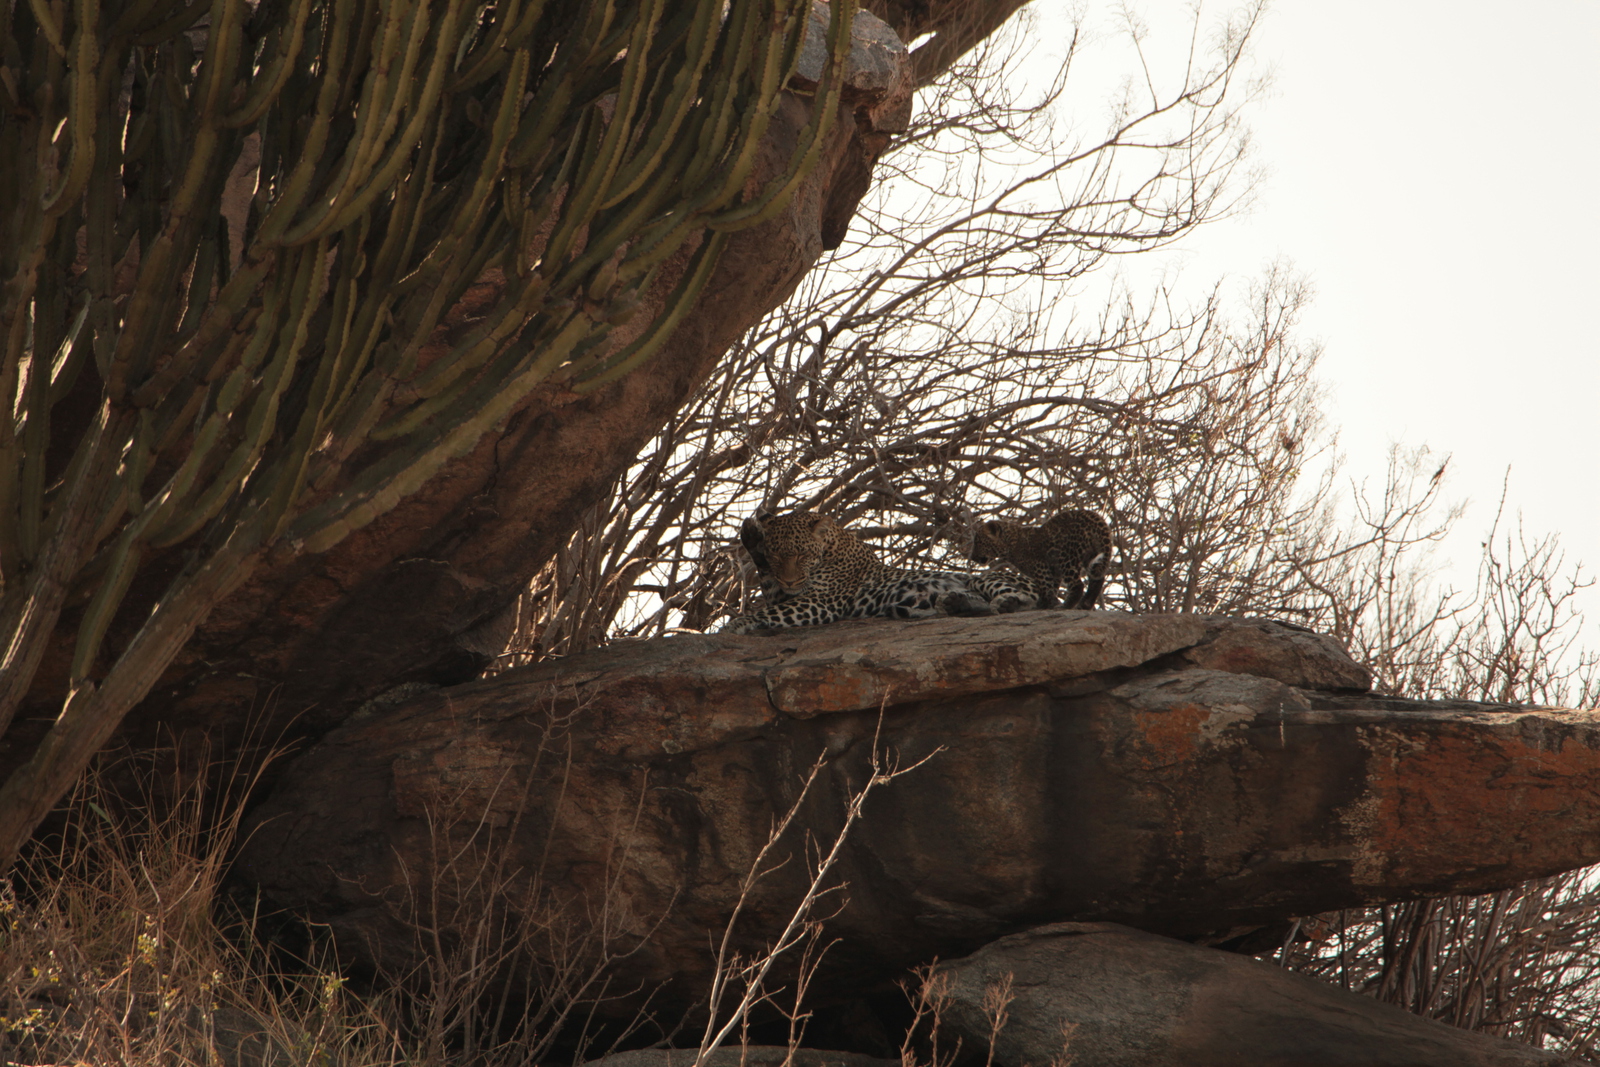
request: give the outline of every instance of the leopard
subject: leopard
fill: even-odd
[[[1084,509],[1063,509],[1042,524],[1032,525],[1003,520],[989,520],[976,528],[969,557],[978,565],[1004,562],[1013,567],[1027,589],[1042,607],[1091,610],[1103,591],[1105,573],[1110,562],[1113,542],[1109,525],[1099,513]],[[1065,599],[1058,601],[1058,591],[1064,579],[1069,583]]]
[[[899,569],[886,565],[855,534],[832,517],[813,511],[796,511],[781,516],[765,511],[743,521],[739,536],[762,578],[763,605],[747,615],[734,616],[721,631],[735,633],[823,624],[849,618],[881,617],[911,619],[953,614],[983,614],[1014,611],[1036,606],[1033,598],[1012,575]]]

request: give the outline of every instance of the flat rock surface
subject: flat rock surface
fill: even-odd
[[[992,1044],[995,1067],[1048,1064],[1066,1049],[1073,1067],[1551,1067],[1575,1061],[1504,1039],[1457,1029],[1248,957],[1200,947],[1112,924],[1062,923],[1006,937],[963,959],[940,965],[952,1000],[942,1019],[967,1048],[988,1052],[991,1024],[983,1002],[991,989],[1010,987],[1009,1020]],[[1065,1037],[1062,1023],[1076,1026]]]
[[[793,639],[793,649],[780,653],[782,660],[763,672],[773,706],[791,716],[807,717],[830,712],[865,710],[882,705],[1041,685],[1144,664],[1165,654],[1199,645],[1205,637],[1205,622],[1198,616],[1170,615],[1137,616],[1114,612],[1049,611],[1012,614],[979,620],[956,618],[933,619],[883,635],[875,623],[869,640],[847,627],[823,627]]]
[[[628,644],[431,693],[351,722],[296,759],[271,797],[255,811],[239,869],[275,901],[331,924],[352,952],[403,965],[408,957],[396,909],[434,883],[440,838],[468,842],[585,916],[603,912],[625,979],[700,989],[743,880],[777,820],[797,806],[795,822],[762,864],[773,868],[747,899],[734,946],[752,952],[782,928],[804,888],[808,861],[837,838],[851,795],[879,768],[920,766],[871,794],[831,877],[849,890],[826,905],[835,944],[818,987],[839,993],[893,981],[910,964],[965,953],[1005,934],[1054,921],[1110,921],[1189,939],[1222,940],[1293,916],[1457,890],[1484,891],[1600,861],[1600,712],[1398,700],[1352,691],[1360,676],[1334,643],[1260,621],[1053,611],[989,618],[862,622],[762,636],[689,636]],[[1270,676],[1214,669],[1246,663]],[[802,783],[817,760],[822,769],[802,798]]]

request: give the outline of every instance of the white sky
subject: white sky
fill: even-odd
[[[1281,0],[1264,18],[1254,43],[1255,71],[1273,73],[1270,93],[1247,110],[1257,161],[1268,171],[1251,212],[1198,233],[1182,246],[1182,276],[1199,292],[1221,275],[1247,280],[1280,257],[1311,279],[1317,293],[1301,331],[1326,346],[1319,372],[1330,393],[1326,415],[1339,432],[1349,474],[1380,487],[1389,443],[1422,444],[1451,455],[1451,498],[1471,501],[1458,536],[1443,551],[1454,584],[1468,587],[1509,466],[1508,512],[1533,535],[1558,531],[1569,562],[1582,559],[1591,574],[1600,569],[1600,463],[1595,412],[1600,400],[1600,82],[1600,1],[1528,0],[1522,3]],[[1160,79],[1164,49],[1187,44],[1193,5],[1169,0],[1129,0],[1149,30],[1152,69]],[[1077,7],[1099,39],[1090,69],[1129,47],[1115,36],[1120,5],[1097,1]],[[1038,62],[1058,61],[1068,8],[1056,0],[1037,0]],[[1600,649],[1600,593],[1589,591],[1584,645]],[[1098,110],[1069,84],[1067,108],[1087,119]],[[1201,15],[1208,28],[1228,14],[1232,5],[1209,3]]]

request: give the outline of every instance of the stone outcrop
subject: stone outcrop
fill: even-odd
[[[1049,1064],[1066,1050],[1074,1067],[1417,1067],[1551,1067],[1570,1060],[1504,1039],[1457,1029],[1251,958],[1200,947],[1116,925],[1062,923],[1003,938],[967,958],[940,966],[951,1000],[941,1015],[944,1026],[982,1056],[989,1048],[992,1021],[984,1002],[991,989],[1010,988],[1009,1019],[993,1040],[993,1063],[999,1067]]]
[[[849,897],[827,926],[836,943],[816,987],[841,995],[886,985],[915,963],[964,954],[1007,934],[1054,921],[1112,922],[1205,944],[1225,943],[1298,915],[1457,890],[1489,890],[1600,860],[1600,712],[1398,700],[1361,692],[1367,677],[1332,641],[1277,622],[1051,610],[988,618],[858,622],[766,636],[704,635],[625,644],[432,693],[350,723],[298,758],[257,815],[239,868],[271,898],[333,925],[347,950],[400,965],[409,949],[396,909],[428,888],[431,837],[446,823],[476,834],[508,868],[538,873],[548,899],[566,893],[574,908],[607,908],[624,978],[646,986],[669,981],[688,1000],[706,983],[712,945],[733,912],[743,878],[776,820],[798,803],[797,822],[767,860],[776,867],[747,900],[734,947],[759,950],[790,915],[806,881],[805,848],[837,837],[851,796],[872,774],[872,759],[915,769],[872,793],[832,875]],[[802,801],[801,782],[817,759],[824,765]]]

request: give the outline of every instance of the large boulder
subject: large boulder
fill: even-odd
[[[1269,621],[1051,610],[991,618],[861,622],[761,636],[686,636],[616,646],[369,711],[297,758],[255,818],[240,867],[269,897],[332,925],[348,950],[376,961],[407,962],[406,906],[427,896],[440,844],[475,834],[500,867],[537,881],[543,907],[565,898],[566,914],[602,914],[622,979],[645,986],[677,979],[686,997],[705,986],[716,944],[775,821],[797,805],[796,820],[761,865],[772,869],[748,895],[731,946],[755,951],[784,926],[809,881],[808,863],[840,835],[852,798],[879,767],[918,767],[872,792],[828,880],[848,884],[847,902],[833,901],[826,987],[842,995],[892,980],[912,963],[969,952],[998,937],[1051,921],[1107,921],[1212,944],[1312,912],[1454,891],[1486,891],[1600,860],[1600,712],[1398,700],[1359,691],[1367,676],[1331,641]],[[823,766],[802,801],[802,781],[817,760]]]
[[[1003,938],[967,958],[942,965],[938,973],[948,998],[940,1022],[980,1057],[991,1049],[995,1067],[1050,1064],[1067,1051],[1072,1067],[1550,1067],[1572,1061],[1516,1042],[1457,1029],[1251,958],[1201,947],[1112,924],[1060,923]],[[994,1007],[1008,995],[1006,1024],[995,1032]]]

